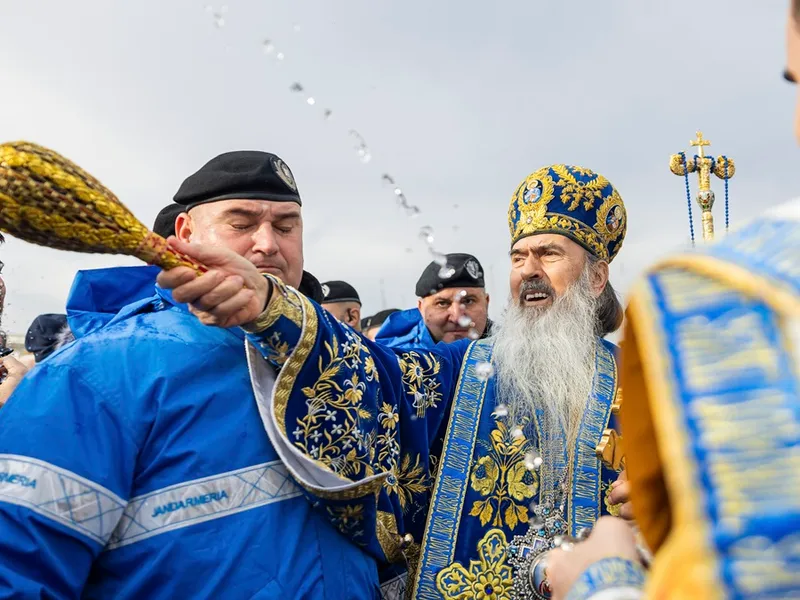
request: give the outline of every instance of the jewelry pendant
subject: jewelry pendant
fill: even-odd
[[[555,547],[554,538],[566,535],[567,525],[560,511],[554,510],[552,504],[548,503],[533,508],[535,516],[531,521],[528,531],[522,536],[514,536],[507,550],[508,560],[513,569],[513,581],[510,600],[550,600],[551,590],[546,575],[546,561],[548,552]]]

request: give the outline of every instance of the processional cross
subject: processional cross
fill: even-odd
[[[725,219],[726,231],[728,227],[728,181],[735,175],[735,166],[734,161],[723,155],[716,158],[705,155],[704,147],[712,145],[710,141],[704,138],[702,132],[696,131],[696,139],[690,141],[690,146],[698,148],[698,154],[691,158],[682,152],[671,156],[670,163],[670,169],[674,174],[685,177],[691,239],[694,244],[694,228],[691,209],[691,200],[688,177],[689,173],[697,172],[699,181],[699,189],[696,200],[702,211],[702,228],[704,241],[711,241],[714,237],[714,220],[712,212],[715,199],[714,193],[711,189],[711,173],[724,181],[725,189]]]

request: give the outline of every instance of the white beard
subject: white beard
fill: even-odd
[[[552,439],[558,428],[563,428],[571,447],[574,443],[591,388],[594,373],[596,344],[595,323],[597,299],[592,296],[590,288],[590,265],[587,265],[580,279],[568,289],[547,308],[525,307],[514,297],[509,299],[503,323],[497,326],[492,336],[494,344],[493,357],[496,373],[497,402],[507,405],[509,424],[518,425],[532,422],[537,407],[544,412],[544,421],[539,424],[545,439]]]

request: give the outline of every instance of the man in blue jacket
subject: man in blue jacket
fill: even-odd
[[[152,286],[145,298],[143,291],[155,274],[144,267],[81,274],[73,288],[68,316],[78,341],[54,354],[26,376],[0,414],[0,598],[365,598],[378,597],[376,564],[313,509],[288,474],[266,434],[250,383],[241,330],[205,327],[166,291]],[[218,156],[185,181],[174,200],[186,209],[174,223],[179,238],[233,249],[264,272],[300,286],[314,284],[303,270],[301,201],[291,171],[277,156],[260,152],[235,152]]]
[[[489,296],[485,289],[484,271],[479,261],[473,255],[462,253],[446,254],[447,263],[444,267],[434,261],[425,268],[416,285],[416,294],[418,298],[418,307],[390,315],[376,336],[375,341],[392,348],[412,346],[429,348],[440,342],[452,342],[460,339],[488,337],[492,325],[488,316]]]

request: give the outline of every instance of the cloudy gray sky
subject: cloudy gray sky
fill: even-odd
[[[669,155],[686,148],[697,127],[713,142],[712,152],[733,157],[739,170],[731,185],[731,216],[735,224],[795,195],[797,152],[791,131],[793,89],[783,82],[785,1],[775,0],[570,1],[500,0],[494,3],[417,0],[229,0],[221,28],[203,0],[0,1],[0,139],[26,139],[57,149],[99,178],[148,225],[185,177],[215,155],[232,149],[262,149],[280,154],[292,168],[304,199],[306,267],[321,279],[347,279],[360,290],[366,314],[382,308],[381,278],[387,305],[401,307],[412,304],[415,279],[430,259],[417,231],[432,225],[438,250],[475,253],[487,269],[496,317],[507,296],[508,257],[507,202],[525,175],[547,163],[563,162],[587,166],[605,175],[619,188],[629,211],[626,244],[612,266],[612,279],[622,291],[652,260],[689,240],[683,181],[668,172]],[[4,327],[20,334],[38,313],[62,311],[75,270],[136,261],[56,252],[12,240],[0,249],[9,291]],[[405,216],[380,177],[388,171],[422,212],[415,220]],[[357,129],[370,147],[372,161],[362,164],[347,131]],[[722,227],[722,185],[717,181],[717,224]],[[304,85],[307,95],[289,91],[295,81]]]

